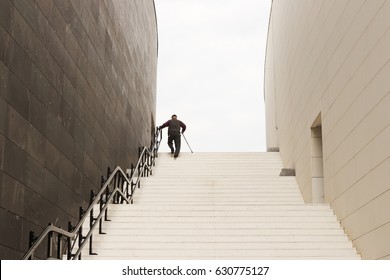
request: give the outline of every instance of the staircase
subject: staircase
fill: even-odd
[[[304,204],[294,177],[279,177],[282,166],[279,153],[182,153],[176,160],[169,154],[160,154],[151,177],[143,178],[141,188],[137,192],[133,205],[112,205],[108,217],[113,221],[105,223],[105,235],[94,235],[94,252],[99,255],[89,257],[87,249],[83,254],[83,259],[267,259],[361,259],[340,226],[329,205],[310,205]]]

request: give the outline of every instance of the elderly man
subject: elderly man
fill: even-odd
[[[175,115],[172,115],[171,120],[169,120],[159,127],[160,130],[166,127],[168,127],[168,146],[169,146],[171,150],[171,154],[174,154],[174,157],[177,158],[180,152],[181,143],[181,139],[180,128],[182,129],[181,132],[183,134],[186,129],[186,125],[181,121],[177,119],[177,115],[173,114]],[[175,144],[175,149],[173,146],[173,141]]]

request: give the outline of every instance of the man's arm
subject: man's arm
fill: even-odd
[[[169,126],[170,121],[168,119],[168,121],[164,123],[164,124],[159,127],[160,130],[164,128]]]
[[[186,125],[184,123],[180,121],[180,127],[182,128],[182,132],[183,134],[186,129]]]

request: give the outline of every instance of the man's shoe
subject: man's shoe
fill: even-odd
[[[178,154],[176,154],[175,153],[174,158],[177,158],[178,156]]]
[[[174,150],[175,149],[171,148],[171,154],[174,154]]]

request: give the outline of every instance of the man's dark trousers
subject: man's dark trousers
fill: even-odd
[[[172,152],[174,149],[174,156],[177,157],[179,155],[181,146],[181,136],[179,131],[178,133],[174,132],[175,133],[170,133],[172,134],[168,136],[168,145]],[[173,147],[173,141],[175,144],[175,150]]]

